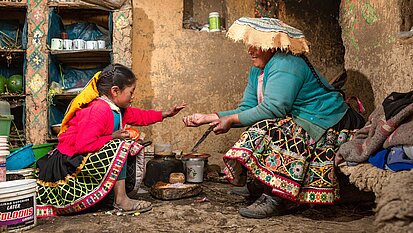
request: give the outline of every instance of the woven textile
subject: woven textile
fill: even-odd
[[[102,200],[110,191],[113,187],[125,162],[128,155],[137,155],[143,147],[134,141],[128,140],[124,141],[119,139],[116,139],[109,142],[98,152],[85,155],[83,162],[78,167],[74,174],[69,174],[62,180],[55,182],[49,182],[41,180],[37,180],[38,188],[38,192],[36,197],[37,205],[37,217],[46,217],[69,214],[84,210],[92,206]]]
[[[324,204],[332,204],[339,199],[339,193],[337,180],[335,175],[334,158],[339,145],[347,141],[355,133],[352,131],[344,130],[337,132],[331,129],[327,131],[326,135],[316,143],[310,137],[307,133],[290,118],[285,119],[267,120],[258,122],[252,126],[242,134],[240,139],[236,143],[224,156],[224,160],[226,167],[224,171],[229,181],[236,185],[241,185],[245,182],[246,174],[243,174],[242,166],[246,167],[249,171],[251,176],[259,180],[272,188],[272,192],[277,195],[290,200],[301,203]]]
[[[279,49],[285,52],[291,52],[294,54],[302,54],[310,52],[307,40],[305,38],[303,33],[299,30],[286,24],[279,20],[274,18],[258,18],[242,17],[234,22],[229,29],[226,36],[237,42],[241,41],[250,46],[258,47],[264,50],[273,49]]]

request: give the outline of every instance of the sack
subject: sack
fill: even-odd
[[[127,161],[127,167],[125,184],[127,193],[130,198],[135,198],[138,194],[139,188],[140,188],[144,177],[146,168],[145,167],[145,163],[144,150],[142,150],[135,156],[128,156]]]

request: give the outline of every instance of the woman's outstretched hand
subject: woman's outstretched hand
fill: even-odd
[[[172,106],[169,110],[165,111],[162,112],[162,117],[164,118],[168,117],[172,117],[174,116],[187,106],[186,102],[181,104],[176,104]]]
[[[196,113],[191,115],[183,117],[183,121],[186,127],[197,127],[204,124],[210,123],[219,119],[218,115],[214,113],[212,114],[206,114]]]

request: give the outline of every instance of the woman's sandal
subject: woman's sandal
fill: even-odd
[[[152,209],[152,204],[149,202],[141,200],[136,200],[136,201],[132,209],[130,210],[125,210],[121,207],[118,205],[114,203],[113,206],[114,206],[114,210],[120,213],[128,215],[126,214],[133,214],[138,212],[141,213],[146,212]]]

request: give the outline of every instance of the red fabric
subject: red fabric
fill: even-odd
[[[62,153],[69,156],[73,156],[75,154],[81,154],[95,152],[102,148],[104,144],[111,140],[114,127],[114,117],[111,109],[108,103],[100,99],[96,99],[90,103],[87,107],[76,112],[73,118],[68,123],[69,127],[65,132],[59,135],[58,144],[57,149]],[[146,126],[163,120],[161,111],[149,110],[142,110],[137,108],[127,107],[122,117],[123,127],[127,124],[135,126]]]
[[[263,99],[264,99],[263,92],[263,84],[264,72],[262,71],[260,75],[258,77],[257,94],[258,104],[262,103]]]

